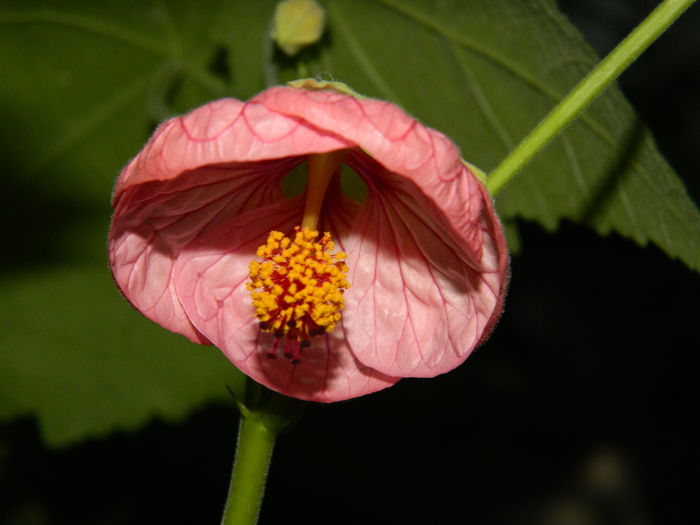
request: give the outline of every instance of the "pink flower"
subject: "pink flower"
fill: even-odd
[[[441,133],[425,127],[390,103],[355,97],[326,85],[326,89],[272,87],[245,103],[232,99],[219,100],[162,123],[140,153],[124,168],[116,183],[108,250],[114,279],[129,302],[151,320],[200,344],[216,344],[241,371],[268,387],[293,397],[326,402],[356,397],[388,387],[403,377],[431,377],[456,368],[489,333],[500,313],[507,280],[507,254],[502,230],[485,187],[462,163],[457,148]],[[325,182],[316,203],[319,210],[309,229],[328,233],[346,256],[348,288],[341,283],[334,292],[337,305],[328,310],[337,321],[318,329],[318,323],[303,321],[306,331],[282,324],[275,330],[253,304],[252,260],[262,262],[259,250],[273,230],[293,238],[294,228],[309,220],[309,204],[303,196],[284,198],[280,181],[298,164],[320,161]],[[363,204],[344,197],[339,186],[339,164],[344,163],[361,176],[369,191]],[[342,253],[328,263],[342,270]],[[294,353],[294,359],[272,358],[281,352]]]

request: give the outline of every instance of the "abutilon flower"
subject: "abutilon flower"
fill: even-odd
[[[485,187],[462,162],[457,148],[441,133],[423,126],[391,103],[359,97],[337,83],[306,81],[266,90],[245,103],[234,99],[217,100],[160,125],[142,151],[124,168],[117,181],[113,197],[114,213],[109,235],[109,257],[115,281],[130,303],[151,320],[200,344],[215,344],[240,370],[267,387],[297,398],[327,402],[360,396],[390,386],[403,377],[431,377],[454,369],[489,334],[500,312],[507,282],[507,253],[502,229]],[[301,164],[307,165],[308,179],[304,194],[285,198],[280,185],[284,176]],[[364,203],[343,196],[340,184],[341,171],[354,170],[368,187]]]

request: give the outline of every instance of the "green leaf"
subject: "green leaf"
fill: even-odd
[[[395,101],[426,124],[445,132],[459,144],[466,159],[487,171],[494,167],[598,61],[579,33],[549,0],[509,0],[485,2],[457,0],[427,2],[420,0],[327,0],[331,41],[314,64],[314,72],[328,71],[362,93]],[[650,241],[696,270],[700,270],[700,213],[686,192],[682,182],[658,152],[648,131],[643,127],[618,89],[613,87],[602,96],[498,197],[497,207],[504,218],[522,217],[536,221],[552,231],[563,218],[590,225],[603,235],[615,231],[643,245]]]
[[[106,233],[109,221],[111,190],[120,168],[138,151],[157,122],[230,92],[227,83],[231,74],[227,48],[246,45],[235,28],[244,26],[222,2],[156,2],[126,1],[104,2],[7,0],[0,9],[0,54],[4,75],[0,87],[0,138],[3,144],[3,190],[0,194],[0,233],[10,250],[0,263],[3,329],[0,333],[0,418],[36,413],[48,443],[62,444],[119,428],[134,428],[153,416],[171,419],[181,417],[208,400],[228,398],[227,385],[242,396],[242,375],[215,349],[194,345],[140,317],[116,291],[106,261]],[[217,34],[224,14],[229,22],[230,35]]]
[[[152,3],[132,1],[110,2],[27,2],[7,0],[0,11],[0,46],[3,62],[3,81],[0,85],[0,98],[10,111],[0,126],[0,137],[14,144],[13,153],[19,170],[32,175],[33,182],[61,185],[64,177],[81,186],[83,194],[102,201],[109,193],[115,174],[138,149],[157,122],[226,93],[226,83],[209,69],[217,50],[210,28],[218,2],[164,2]]]
[[[89,436],[101,436],[117,428],[132,429],[146,422],[154,415],[171,420],[185,416],[196,406],[213,399],[233,401],[227,391],[227,385],[239,397],[243,396],[244,378],[216,348],[192,344],[152,323],[130,308],[116,290],[107,270],[93,265],[31,273],[2,283],[3,300],[0,306],[3,328],[0,332],[0,346],[3,350],[0,374],[0,419],[22,414],[37,414],[46,441],[52,445],[62,445]]]

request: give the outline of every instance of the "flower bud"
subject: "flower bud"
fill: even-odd
[[[274,15],[272,37],[280,48],[289,56],[294,56],[305,46],[313,44],[319,40],[323,32],[325,24],[325,13],[322,7],[314,0],[283,0],[278,4]]]

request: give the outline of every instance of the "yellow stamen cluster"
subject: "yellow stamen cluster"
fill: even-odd
[[[308,347],[309,337],[333,331],[340,318],[344,303],[343,293],[349,286],[346,279],[347,267],[344,261],[346,256],[344,252],[330,253],[334,248],[330,233],[326,233],[317,241],[318,232],[297,226],[294,241],[277,231],[271,231],[265,245],[258,248],[257,255],[262,261],[251,261],[249,268],[250,281],[245,284],[251,293],[254,308],[262,330],[274,332],[277,337],[285,336],[289,340]]]

